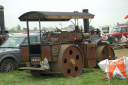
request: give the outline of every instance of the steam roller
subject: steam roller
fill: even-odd
[[[83,69],[84,61],[83,56],[81,51],[77,46],[73,45],[61,45],[61,47],[58,58],[58,61],[53,63],[50,63],[50,68],[52,72],[57,72],[62,74],[58,75],[56,76],[69,77],[76,77],[80,75]]]
[[[23,14],[19,17],[20,21],[26,21],[27,27],[27,34],[28,38],[30,37],[29,34],[29,21],[39,21],[40,35],[40,42],[32,44],[30,43],[30,39],[28,39],[28,43],[27,45],[25,44],[21,45],[21,60],[24,62],[26,62],[27,67],[22,67],[18,69],[23,69],[27,71],[32,75],[35,76],[47,74],[51,74],[62,77],[78,77],[82,72],[84,67],[85,68],[96,67],[99,61],[106,59],[111,59],[111,60],[115,58],[114,50],[110,47],[110,43],[104,42],[102,42],[102,38],[99,29],[95,29],[89,30],[89,19],[93,19],[94,17],[95,16],[89,13],[88,14],[88,10],[83,10],[83,12],[75,12],[77,11],[71,12],[46,12],[34,11],[28,12]],[[41,29],[41,21],[69,21],[70,19],[74,19],[74,29],[70,31],[63,31],[57,28],[58,32],[54,31],[44,31],[44,33]],[[50,67],[49,69],[43,68],[42,67],[41,62],[44,62],[44,59],[46,58]],[[78,19],[83,19],[84,23],[84,30],[81,29],[83,29],[81,25],[80,27],[78,24]]]

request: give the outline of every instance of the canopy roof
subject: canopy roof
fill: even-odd
[[[67,21],[71,19],[93,19],[94,17],[94,15],[89,13],[79,12],[51,12],[37,11],[31,11],[23,14],[19,17],[20,21],[26,21],[27,16],[28,17],[28,21],[39,21],[39,17],[40,17],[40,21]]]

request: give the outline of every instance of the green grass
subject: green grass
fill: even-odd
[[[50,76],[34,77],[24,71],[16,71],[9,73],[0,73],[0,85],[127,85],[128,81],[126,80],[122,80],[115,78],[116,79],[111,79],[109,83],[108,81],[104,79],[103,72],[101,69],[93,68],[85,68],[85,72],[84,70],[83,72],[80,76],[75,78],[69,77],[65,78],[67,77],[58,78],[60,77]]]
[[[120,43],[122,41],[120,40],[117,42]]]
[[[128,49],[118,49],[113,51],[118,52],[124,53],[122,52],[128,52]]]
[[[124,56],[128,57],[128,49],[121,49],[117,50],[114,50],[115,54],[115,57],[116,55],[118,59],[123,57]]]

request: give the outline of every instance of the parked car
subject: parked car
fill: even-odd
[[[21,59],[20,45],[23,44],[28,44],[27,34],[19,34],[21,35],[17,35],[8,37],[0,47],[0,71],[3,72],[11,72],[17,69],[18,67],[25,66],[25,63],[22,62]],[[30,33],[30,44],[32,44],[36,42],[40,42],[40,37],[39,33]]]
[[[111,33],[109,33],[107,34],[108,38],[110,38],[116,43],[121,39],[122,35],[122,34],[126,37],[127,37],[128,31],[128,24],[127,26],[123,26],[117,27],[112,29]]]

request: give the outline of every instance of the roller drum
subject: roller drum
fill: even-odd
[[[110,50],[111,54],[110,53],[111,57],[108,55],[108,50],[106,46],[98,46],[96,49],[96,59],[97,57],[96,61],[98,62],[102,61],[100,60],[111,59],[115,57],[115,55],[114,51],[111,47],[111,52]]]

